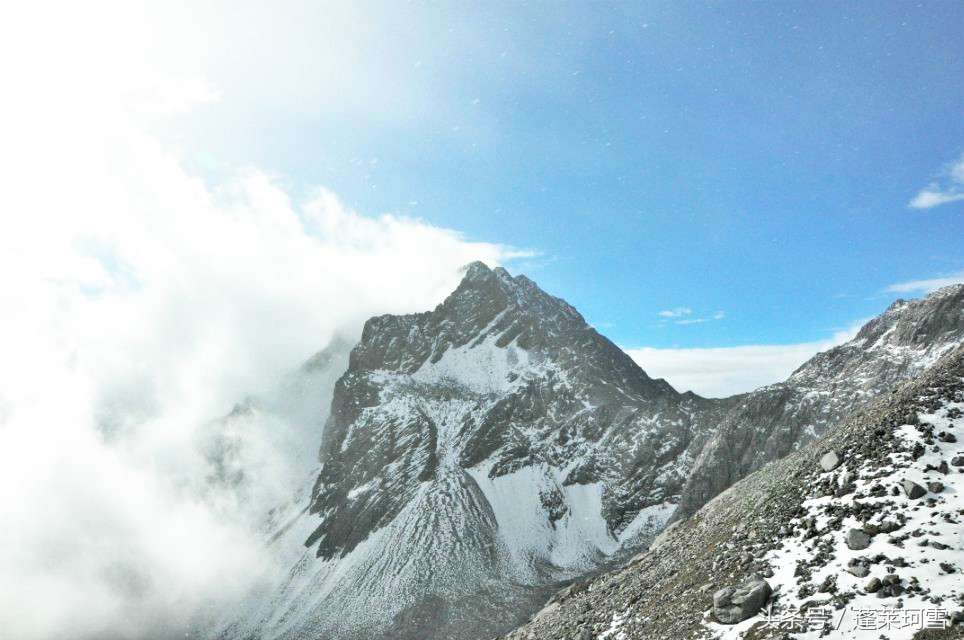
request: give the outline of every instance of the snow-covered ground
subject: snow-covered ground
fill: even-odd
[[[828,507],[854,507],[855,493],[809,499],[803,505],[806,513],[795,521],[795,535],[765,557],[775,574],[767,579],[777,595],[771,609],[734,626],[707,623],[719,640],[738,640],[757,624],[778,625],[800,639],[879,639],[884,633],[889,640],[908,640],[922,629],[941,627],[964,603],[964,465],[950,463],[964,456],[964,432],[961,415],[964,403],[950,403],[930,413],[919,415],[921,426],[903,425],[896,432],[911,451],[918,444],[924,451],[916,460],[911,453],[890,454],[889,464],[883,466],[864,460],[849,461],[820,478],[840,483],[853,482],[859,504],[873,505],[875,514],[865,523],[848,514],[838,526],[832,526]],[[873,535],[868,547],[854,551],[845,540],[850,530],[903,521],[898,530]],[[909,498],[902,485],[908,480],[928,491],[916,499]],[[859,577],[847,570],[866,558],[867,574]],[[871,581],[893,582],[897,578],[899,587],[889,592]],[[812,517],[817,535],[808,535],[805,523]],[[831,557],[825,564],[813,561],[822,551]],[[933,437],[921,430],[933,425]],[[876,484],[884,488],[871,492]],[[834,588],[820,589],[834,582]]]

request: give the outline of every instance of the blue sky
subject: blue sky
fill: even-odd
[[[400,213],[458,230],[471,239],[507,244],[539,253],[511,265],[577,306],[602,331],[624,346],[703,347],[816,341],[882,310],[897,294],[888,290],[894,283],[950,276],[964,271],[964,202],[957,200],[918,210],[908,203],[931,184],[939,193],[957,193],[951,170],[964,151],[964,4],[949,2],[901,3],[469,3],[307,6],[292,3],[271,12],[246,6],[225,12],[214,5],[190,15],[193,26],[168,15],[184,45],[184,60],[216,85],[222,100],[170,123],[192,165],[211,175],[249,164],[277,174],[296,194],[324,184],[361,213]],[[669,319],[660,311],[688,308]]]

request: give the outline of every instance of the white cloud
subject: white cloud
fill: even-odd
[[[886,288],[886,292],[897,293],[915,293],[924,294],[929,293],[943,287],[955,284],[964,283],[964,270],[947,275],[934,278],[917,280],[898,283],[890,285]]]
[[[949,170],[949,175],[951,179],[960,184],[964,184],[964,154],[962,154],[961,158],[956,162],[952,164]]]
[[[263,505],[286,497],[301,469],[281,462],[261,469],[283,477],[257,477],[256,482],[282,491],[241,512],[225,514],[191,490],[207,471],[195,447],[198,428],[252,391],[268,390],[341,327],[355,327],[371,314],[431,309],[458,281],[457,267],[477,258],[496,265],[509,254],[499,246],[468,242],[456,233],[392,215],[369,218],[345,209],[332,194],[323,191],[303,205],[295,202],[265,174],[249,171],[212,190],[187,174],[155,142],[132,131],[120,155],[103,165],[81,153],[69,167],[47,164],[48,179],[68,180],[71,186],[0,201],[5,210],[18,212],[0,224],[0,307],[0,352],[0,520],[0,626],[16,638],[145,636],[159,625],[188,624],[212,601],[221,606],[268,566],[250,526]],[[320,433],[293,434],[313,452]],[[285,451],[261,451],[256,456],[270,461]],[[116,435],[107,441],[102,433],[105,422]]]
[[[909,203],[909,207],[917,209],[926,209],[952,202],[964,200],[964,153],[961,157],[946,167],[943,172],[944,178],[943,183],[933,182],[919,192]]]
[[[937,184],[933,184],[922,190],[910,201],[909,206],[916,209],[925,209],[956,201],[964,200],[964,192],[960,192],[954,189],[942,191]]]
[[[693,311],[688,308],[677,308],[677,309],[659,312],[659,315],[664,318],[673,320],[673,323],[681,326],[701,324],[725,319],[726,315],[724,311],[718,311],[708,316],[692,317],[688,317]]]
[[[750,391],[761,386],[783,380],[808,359],[817,353],[853,338],[859,329],[859,323],[847,330],[838,332],[826,340],[784,345],[754,345],[734,347],[706,348],[657,348],[647,347],[626,349],[627,353],[652,377],[663,378],[680,391],[690,390],[707,397],[722,397]]]
[[[200,106],[213,104],[221,101],[222,95],[205,77],[182,78],[157,76],[150,78],[142,75],[130,89],[125,99],[132,109],[146,114],[166,116],[187,113]]]
[[[7,21],[0,29],[0,65],[9,89],[0,128],[0,172],[5,186],[0,194],[0,485],[0,627],[5,635],[19,639],[176,637],[207,611],[220,610],[272,566],[251,526],[263,503],[234,506],[200,490],[206,468],[197,446],[198,429],[252,391],[268,389],[342,327],[353,327],[372,314],[430,309],[459,281],[458,266],[478,258],[495,265],[513,254],[502,246],[468,241],[456,232],[398,216],[368,217],[347,209],[327,190],[296,200],[270,176],[252,168],[212,185],[187,172],[171,149],[137,123],[126,100],[139,69],[126,66],[124,43],[112,41],[130,35],[113,20],[83,8],[52,22],[40,15],[32,29]],[[205,83],[171,81],[154,104],[159,112],[179,111],[218,97]],[[277,463],[253,470],[260,484],[285,492],[297,470]],[[317,447],[318,433],[301,433],[291,424],[276,426]],[[260,459],[285,455],[266,439]]]

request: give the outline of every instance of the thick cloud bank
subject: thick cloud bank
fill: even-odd
[[[347,209],[326,190],[295,201],[271,176],[249,169],[213,185],[186,171],[179,157],[109,100],[87,100],[99,87],[71,87],[66,74],[55,95],[42,77],[14,77],[22,99],[11,103],[0,128],[5,143],[0,159],[5,186],[0,193],[0,525],[0,628],[3,636],[23,640],[58,638],[171,638],[221,610],[270,569],[256,530],[261,507],[290,493],[299,468],[285,459],[292,441],[318,443],[318,434],[297,431],[307,427],[274,416],[251,430],[249,474],[262,489],[254,500],[238,501],[210,486],[210,466],[199,446],[199,434],[251,392],[270,396],[286,375],[340,331],[352,332],[370,314],[430,309],[458,282],[458,267],[476,258],[497,264],[508,256],[501,246],[466,241],[456,233],[410,219],[362,216]]]

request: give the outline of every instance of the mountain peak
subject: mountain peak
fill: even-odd
[[[856,336],[855,341],[867,346],[875,345],[879,347],[919,347],[933,344],[938,336],[958,336],[964,334],[964,284],[954,284],[936,290],[921,298],[908,300],[899,299],[893,302],[883,314],[865,324]]]
[[[964,282],[960,283],[956,283],[947,285],[937,289],[929,294],[927,297],[936,299],[949,296],[956,296],[964,294]]]
[[[535,294],[561,302],[561,300],[548,295],[533,281],[523,275],[513,276],[504,268],[500,266],[491,268],[481,261],[475,261],[462,268],[464,275],[458,287],[450,297],[457,296],[461,291],[482,289],[490,287],[500,290],[505,293],[518,297],[526,293]]]
[[[676,392],[666,381],[653,381],[630,357],[590,326],[579,312],[564,300],[546,292],[524,275],[513,276],[500,266],[492,270],[482,262],[473,262],[465,267],[465,275],[457,288],[433,311],[401,316],[386,315],[373,318],[366,323],[361,342],[352,353],[352,370],[393,371],[411,374],[424,366],[437,364],[449,350],[474,349],[485,343],[500,351],[510,347],[523,351],[533,363],[551,361],[594,388],[620,388],[635,398],[676,397]]]
[[[499,282],[511,285],[523,276],[512,277],[506,269],[500,266],[491,268],[482,261],[474,261],[464,266],[461,270],[464,275],[460,286],[470,286],[490,282]]]
[[[493,273],[492,269],[482,261],[474,261],[464,266],[463,266],[461,270],[464,274],[463,281],[476,281],[483,280],[491,276]]]

